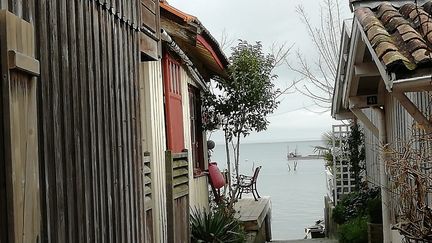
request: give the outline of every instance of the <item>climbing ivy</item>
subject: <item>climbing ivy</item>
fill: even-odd
[[[351,169],[352,174],[355,180],[355,187],[356,191],[359,191],[361,187],[361,179],[362,173],[365,168],[365,153],[364,138],[364,134],[357,123],[356,121],[352,122],[350,128],[350,132],[347,141],[349,158]]]

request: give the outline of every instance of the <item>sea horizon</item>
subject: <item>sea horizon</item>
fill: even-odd
[[[296,171],[294,171],[294,161],[287,161],[287,151],[296,151],[301,155],[313,154],[313,150],[315,146],[320,145],[322,140],[311,140],[307,141],[303,141],[251,143],[241,143],[240,154],[240,174],[251,175],[257,166],[262,166],[258,179],[257,187],[261,196],[270,196],[272,205],[272,232],[274,240],[289,240],[300,239],[305,237],[304,228],[314,224],[316,220],[323,219],[324,215],[324,196],[326,192],[325,166],[324,159],[313,159],[299,160]],[[226,160],[225,147],[222,143],[215,147],[211,157],[212,161],[217,162],[220,169],[226,169]]]
[[[298,140],[284,140],[266,141],[267,140],[259,141],[246,141],[239,143],[242,144],[264,144],[281,143],[286,143],[305,142],[322,142],[326,140],[322,139],[303,139],[305,140],[300,139]],[[214,141],[215,143],[215,145],[225,145],[225,142],[223,141]]]

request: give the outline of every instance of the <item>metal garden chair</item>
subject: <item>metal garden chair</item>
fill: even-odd
[[[258,201],[257,197],[261,198],[257,190],[256,184],[258,176],[262,166],[258,166],[255,170],[253,176],[240,175],[240,180],[238,183],[238,190],[237,199],[241,199],[243,193],[252,193],[254,197],[255,201]]]

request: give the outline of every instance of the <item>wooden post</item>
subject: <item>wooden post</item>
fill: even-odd
[[[40,202],[37,121],[36,78],[39,74],[39,62],[34,58],[35,50],[34,30],[32,25],[16,16],[6,10],[0,10],[0,33],[1,83],[2,117],[2,124],[3,140],[1,144],[3,148],[3,153],[0,159],[0,166],[4,168],[5,182],[6,189],[1,197],[6,199],[7,207],[7,215],[1,215],[5,212],[0,211],[0,217],[7,217],[8,230],[7,235],[9,242],[40,242],[41,221]]]
[[[172,171],[173,157],[171,151],[166,151],[165,158],[166,166],[165,164],[166,172],[166,199],[167,223],[167,238],[169,243],[174,243],[174,221],[172,220],[174,216],[174,207],[173,202],[174,204],[173,191],[173,169]]]
[[[180,153],[171,154],[171,151],[166,151],[166,193],[167,227],[167,235],[168,243],[186,242],[190,242],[189,211],[189,186],[188,155],[187,151]]]

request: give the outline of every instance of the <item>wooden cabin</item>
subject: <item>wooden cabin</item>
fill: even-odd
[[[430,107],[432,100],[430,94],[432,89],[431,80],[432,57],[430,56],[432,41],[431,34],[425,29],[432,25],[431,18],[431,1],[418,1],[418,6],[411,2],[397,0],[392,2],[351,0],[350,5],[354,14],[352,20],[344,22],[337,78],[333,97],[332,114],[335,119],[356,119],[364,126],[366,141],[366,172],[367,180],[371,186],[378,185],[382,187],[384,242],[400,242],[400,237],[397,231],[392,231],[391,226],[397,222],[398,213],[395,206],[399,204],[386,189],[391,186],[383,160],[384,155],[379,145],[389,144],[397,150],[401,149],[399,142],[409,138],[413,127],[419,128],[420,133],[431,132]]]
[[[190,151],[190,203],[192,208],[208,208],[209,203],[208,186],[208,178],[205,171],[208,169],[207,138],[206,134],[202,127],[201,95],[204,90],[208,90],[210,79],[215,76],[226,77],[227,59],[216,40],[197,18],[181,11],[171,6],[166,2],[161,2],[161,25],[164,32],[162,65],[164,70],[165,98],[165,108],[167,127],[167,145],[170,150],[179,151],[183,149]]]
[[[196,79],[181,56],[169,48],[166,41],[162,45],[159,1],[151,0],[94,0],[52,1],[44,0],[14,1],[0,0],[0,63],[2,80],[0,88],[0,243],[27,242],[188,242],[189,221],[174,221],[189,216],[189,193],[193,206],[203,191],[194,185],[204,185],[206,177],[195,178],[192,173],[195,161],[205,157],[204,134],[191,136],[194,126],[199,134],[198,110],[190,109],[190,103],[199,106],[200,79]],[[225,68],[227,63],[216,43],[207,32],[203,36],[201,26],[197,31],[195,48],[203,53],[216,53],[214,60],[189,56],[204,82]],[[176,64],[176,77],[179,84],[174,93],[164,85],[169,84],[167,59]],[[181,103],[168,107],[163,104],[171,96],[182,97]],[[224,64],[217,73],[212,70],[217,58]],[[175,208],[175,202],[180,202],[182,209]],[[176,125],[181,117],[183,129]],[[183,134],[183,143],[175,138]]]

